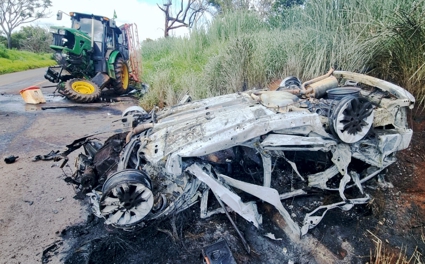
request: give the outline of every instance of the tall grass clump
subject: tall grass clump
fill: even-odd
[[[216,17],[205,28],[192,30],[190,37],[161,39],[142,44],[143,69],[143,79],[151,86],[151,93],[141,100],[142,105],[149,109],[156,105],[163,106],[175,104],[182,95],[188,93],[195,99],[250,89],[267,87],[269,83],[291,75],[296,76],[305,81],[327,72],[329,68],[366,73],[392,81],[407,88],[417,96],[425,97],[423,82],[425,72],[424,57],[424,0],[412,2],[411,0],[381,0],[369,1],[347,0],[308,0],[303,7],[297,6],[283,10],[272,23],[254,12],[244,11],[223,14]]]
[[[197,47],[197,43],[191,42],[187,39],[183,38],[166,38],[155,41],[144,43],[142,47],[143,75],[143,81],[149,84],[150,88],[150,92],[144,96],[141,103],[145,107],[150,110],[154,105],[163,106],[175,104],[182,95],[191,91],[196,91],[195,87],[201,86],[199,82],[201,81],[199,75],[202,69],[202,61],[205,57],[203,53],[202,46]],[[193,83],[193,79],[198,82]],[[191,95],[196,97],[196,93]]]
[[[253,64],[255,51],[259,48],[255,37],[258,32],[268,30],[268,25],[252,12],[240,12],[224,15],[214,20],[207,29],[197,29],[192,32],[190,38],[174,38],[160,39],[156,41],[143,43],[142,47],[143,67],[143,80],[150,85],[150,94],[143,98],[140,104],[149,109],[156,105],[174,105],[182,95],[188,93],[195,99],[226,93],[235,92],[243,89],[252,88],[253,84],[265,83],[263,74],[257,74]]]
[[[424,106],[425,92],[424,82],[425,68],[425,30],[425,1],[399,0],[378,0],[372,1],[342,0],[309,0],[303,8],[296,7],[285,11],[280,26],[285,31],[289,30],[299,32],[299,36],[292,40],[299,43],[289,55],[294,54],[299,58],[292,59],[288,56],[288,61],[297,61],[297,72],[301,79],[306,80],[326,71],[328,67],[339,69],[366,73],[395,83],[405,88],[414,94],[420,105]]]
[[[360,72],[367,72],[374,55],[372,48],[377,46],[377,40],[371,38],[371,33],[377,30],[385,17],[387,20],[396,5],[396,0],[383,1],[385,0],[368,1],[346,0],[342,1],[326,0],[311,0],[306,2],[303,8],[297,7],[285,11],[280,26],[284,33],[297,32],[296,38],[291,38],[288,48],[288,54],[293,54],[298,57],[289,60],[297,61],[296,71],[303,80],[312,78],[325,72],[331,67],[338,69]]]
[[[375,33],[374,38],[378,44],[375,50],[375,54],[374,60],[371,64],[373,74],[379,77],[396,83],[404,87],[415,95],[419,106],[424,106],[425,100],[425,0],[419,1],[402,1],[402,5],[392,11],[392,15],[388,17],[385,24],[382,24],[379,31]]]

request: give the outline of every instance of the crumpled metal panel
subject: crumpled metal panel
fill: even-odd
[[[332,147],[336,146],[337,143],[333,140],[328,140],[321,137],[307,137],[290,135],[274,134],[270,134],[261,142],[261,146],[267,149],[275,149],[296,151],[296,150],[300,151],[304,150],[315,151],[330,151]]]
[[[197,164],[194,164],[189,167],[186,170],[195,176],[200,180],[208,185],[215,194],[225,203],[236,212],[248,221],[258,228],[262,221],[261,215],[258,214],[256,205],[253,203],[243,203],[240,197],[228,189],[218,182],[204,171],[201,166]]]
[[[316,134],[324,134],[330,137],[323,129],[317,114],[293,113],[288,113],[280,115],[265,115],[257,117],[248,114],[244,115],[238,115],[235,113],[232,115],[228,115],[213,124],[211,122],[198,124],[194,127],[190,127],[182,128],[181,135],[186,135],[186,137],[180,137],[172,142],[167,141],[167,145],[174,150],[167,161],[166,171],[174,175],[181,175],[181,169],[176,167],[180,161],[180,157],[202,156],[210,153],[240,145],[249,140],[255,138],[273,131],[303,125],[308,125],[312,127],[312,131]],[[162,159],[165,156],[160,156],[159,153],[167,154],[171,153],[159,150],[153,157],[147,156],[148,159],[152,158],[153,161]],[[261,104],[250,108],[254,111],[261,109],[265,110]],[[154,144],[160,148],[162,144],[153,139]],[[197,133],[195,137],[193,133]],[[217,123],[222,124],[217,126]]]
[[[354,157],[374,166],[381,167],[387,167],[395,161],[395,158],[392,154],[397,151],[407,148],[410,142],[413,133],[411,129],[401,131],[400,133],[395,130],[386,130],[384,134],[384,132],[376,131],[377,136],[377,140],[364,140],[358,143],[351,145],[351,150],[353,157]]]
[[[389,82],[370,76],[362,74],[344,71],[335,71],[332,73],[336,76],[351,80],[369,85],[373,87],[378,87],[383,90],[389,92],[397,98],[403,99],[402,101],[397,103],[398,105],[403,106],[408,106],[412,109],[415,102],[414,96],[409,92],[401,87]]]
[[[290,105],[299,100],[300,99],[296,96],[290,93],[282,91],[263,91],[259,93],[259,98],[261,103],[265,106],[271,108],[281,108]]]
[[[299,235],[300,231],[299,227],[292,219],[287,211],[283,206],[280,200],[280,197],[277,190],[268,187],[260,186],[244,182],[236,180],[223,174],[219,174],[219,178],[224,180],[224,182],[230,185],[253,195],[259,198],[264,201],[268,202],[276,208],[285,220],[289,228],[288,233],[292,232],[293,235]]]
[[[356,204],[363,204],[367,203],[370,199],[369,196],[367,196],[363,198],[352,199],[348,199],[344,201],[328,205],[320,206],[305,216],[303,225],[301,229],[301,235],[305,235],[308,231],[308,230],[313,228],[318,225],[329,209],[330,210],[336,208],[340,208],[340,209],[345,211],[349,210]],[[320,215],[315,215],[315,214],[319,214]]]

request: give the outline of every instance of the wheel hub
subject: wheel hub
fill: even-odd
[[[121,80],[122,82],[123,89],[127,89],[128,88],[129,80],[129,73],[128,68],[126,64],[123,64]]]
[[[340,122],[344,124],[342,132],[347,131],[348,134],[353,135],[362,131],[363,127],[367,126],[369,124],[364,120],[371,115],[372,111],[372,104],[367,101],[361,103],[357,97],[348,103],[346,108],[343,113],[344,117]]]
[[[363,98],[359,98],[352,96],[345,96],[339,103],[333,112],[330,122],[331,122],[331,132],[342,141],[345,143],[353,143],[357,142],[363,138],[369,131],[372,125],[373,121],[373,105],[367,100]]]
[[[91,94],[95,92],[95,87],[89,83],[87,82],[81,81],[77,81],[72,84],[72,89],[76,92],[82,94]]]
[[[151,188],[151,184],[147,175],[137,170],[125,170],[116,173],[109,178],[105,183],[102,191],[103,195],[101,199],[100,207],[101,213],[106,219],[105,223],[114,225],[116,227],[126,227],[135,225],[144,219],[144,218],[152,209],[154,202],[154,197]]]

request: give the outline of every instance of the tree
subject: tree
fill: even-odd
[[[277,12],[283,12],[284,9],[286,9],[299,5],[299,6],[304,4],[305,0],[277,0],[273,2],[272,9]]]
[[[50,34],[48,30],[42,27],[38,26],[27,26],[22,28],[19,32],[22,33],[23,37],[19,42],[20,47],[21,49],[36,53],[46,53],[51,52],[50,45],[52,41],[52,34]]]
[[[206,4],[201,0],[187,0],[186,4],[185,6],[184,0],[180,0],[180,9],[178,10],[176,15],[173,15],[177,12],[171,8],[172,4],[172,0],[167,0],[167,2],[163,4],[163,7],[157,6],[165,13],[165,22],[164,37],[168,37],[171,30],[183,27],[191,28],[194,24],[203,14],[206,9]]]
[[[21,48],[20,43],[25,37],[21,30],[20,30],[12,33],[10,39],[10,45],[9,49],[15,49],[20,50]]]
[[[298,8],[298,9],[304,5],[307,0],[275,0],[272,5],[271,8],[270,12],[268,16],[268,22],[273,26],[275,26],[280,27],[290,13],[293,12],[294,8]]]
[[[11,39],[12,31],[22,24],[29,23],[41,18],[47,17],[49,15],[48,8],[52,6],[51,0],[0,0],[0,24],[5,34],[8,41],[8,48],[11,48]]]
[[[224,13],[231,12],[239,10],[249,10],[251,0],[209,0],[209,4],[216,8],[219,13]]]

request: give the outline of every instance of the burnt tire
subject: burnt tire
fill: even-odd
[[[129,92],[129,71],[128,66],[124,60],[122,59],[124,58],[118,57],[114,64],[115,78],[115,80],[113,80],[113,88],[115,93],[120,95]]]
[[[62,94],[70,100],[80,103],[88,103],[96,101],[100,97],[101,93],[100,87],[91,81],[83,79],[75,78],[70,80],[66,81]]]
[[[368,134],[372,126],[374,117],[373,106],[367,99],[353,96],[345,96],[338,103],[330,118],[330,129],[332,134],[344,143],[350,144],[358,142]]]
[[[102,215],[105,219],[105,223],[109,225],[109,224],[117,228],[130,228],[141,222],[151,211],[154,203],[154,197],[152,191],[152,185],[151,181],[146,173],[142,171],[133,169],[128,169],[116,172],[109,177],[105,182],[102,189],[102,195],[99,208]]]

